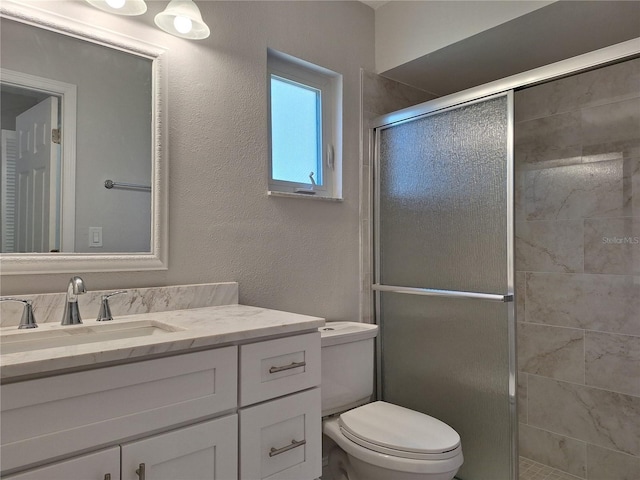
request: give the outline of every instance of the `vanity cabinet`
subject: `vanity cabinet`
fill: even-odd
[[[20,472],[3,478],[7,480],[195,480],[232,479],[309,480],[321,476],[320,345],[319,332],[213,349],[7,384],[0,387],[2,416],[0,427],[2,466],[3,472]]]

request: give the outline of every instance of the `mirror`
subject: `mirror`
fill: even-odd
[[[164,104],[163,49],[26,5],[4,2],[0,8],[1,55],[0,84],[1,101],[2,165],[0,172],[0,245],[2,274],[166,269],[166,214],[165,163],[161,141],[166,127]]]

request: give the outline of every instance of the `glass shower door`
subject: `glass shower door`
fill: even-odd
[[[513,302],[512,139],[512,93],[507,93],[410,118],[376,129],[375,213],[376,263],[376,315],[381,328],[380,343],[381,394],[383,399],[434,416],[449,424],[460,434],[465,461],[457,476],[464,480],[509,480],[517,469],[515,399],[515,323]]]

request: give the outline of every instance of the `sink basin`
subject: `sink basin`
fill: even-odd
[[[0,353],[7,354],[78,345],[116,340],[166,334],[173,332],[180,331],[181,329],[156,321],[134,321],[130,322],[121,322],[108,324],[68,326],[47,330],[13,332],[0,336]]]

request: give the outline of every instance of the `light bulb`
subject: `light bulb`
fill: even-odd
[[[111,8],[118,9],[122,8],[125,5],[126,1],[127,0],[106,0],[106,2]]]
[[[187,17],[178,15],[174,19],[173,23],[175,28],[179,33],[186,34],[192,30],[192,20]]]

